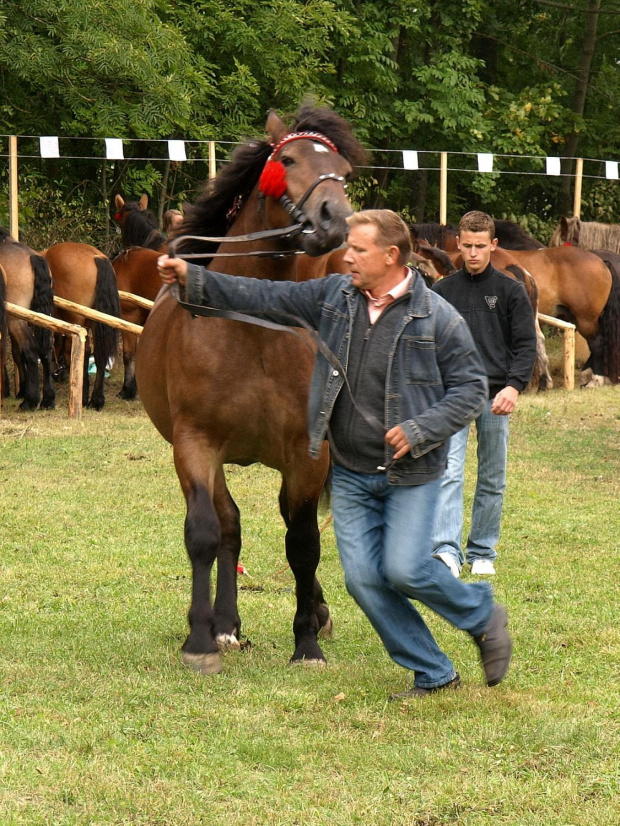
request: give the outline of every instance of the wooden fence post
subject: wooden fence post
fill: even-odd
[[[215,145],[215,141],[209,141],[209,178],[212,179],[216,177],[216,164]]]
[[[583,158],[576,158],[575,184],[573,210],[573,217],[580,218],[582,191],[583,167]]]
[[[442,152],[440,155],[440,225],[447,225],[447,173],[448,169],[447,165],[448,157],[447,152]]]
[[[10,191],[9,202],[9,227],[11,235],[15,241],[19,241],[19,222],[18,199],[17,160],[17,137],[13,135],[9,137],[9,187]]]

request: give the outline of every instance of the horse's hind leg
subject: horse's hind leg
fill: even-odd
[[[319,633],[325,637],[331,636],[332,628],[332,622],[328,606],[324,596],[322,586],[315,575],[313,585],[313,603],[319,627]],[[283,482],[279,494],[279,504],[280,512],[287,528],[290,528],[291,522],[289,515],[289,508],[286,484]]]
[[[237,596],[237,568],[241,545],[241,535],[239,511],[227,488],[223,469],[219,468],[215,482],[214,502],[220,523],[221,535],[219,549],[217,553],[217,587],[214,608],[214,630],[215,638],[221,650],[239,649],[240,645],[241,622],[238,611]]]
[[[201,435],[187,431],[181,432],[175,427],[174,440],[174,453],[175,465],[186,500],[187,508],[184,535],[186,547],[192,568],[192,593],[188,617],[190,632],[182,648],[182,659],[185,664],[203,674],[212,674],[221,671],[221,660],[214,632],[214,612],[211,604],[210,581],[211,572],[220,544],[220,524],[212,499],[214,470],[209,451],[201,447]]]
[[[297,607],[293,625],[295,641],[295,649],[290,663],[325,664],[325,658],[317,641],[317,637],[321,623],[327,627],[329,620],[329,612],[323,598],[322,590],[315,576],[320,557],[320,536],[317,523],[317,511],[318,501],[327,471],[327,459],[309,466],[309,460],[299,463],[292,472],[287,472],[284,478],[286,493],[284,498],[288,505],[288,512],[286,540],[286,556],[296,581]]]
[[[37,410],[39,402],[38,373],[38,360],[33,338],[26,322],[19,321],[15,324],[11,324],[10,335],[11,336],[13,357],[19,378],[20,387],[16,397],[23,399],[19,409],[23,411]]]

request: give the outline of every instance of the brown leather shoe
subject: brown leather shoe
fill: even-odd
[[[461,683],[459,674],[458,673],[449,681],[439,686],[429,688],[417,687],[415,686],[407,691],[390,695],[390,701],[394,701],[406,699],[413,697],[422,697],[448,689],[457,689],[460,687]]]
[[[488,686],[495,686],[501,682],[508,670],[512,654],[512,642],[507,629],[507,611],[505,606],[495,604],[490,619],[482,635],[473,638],[479,650],[481,662],[485,673],[486,681]]]

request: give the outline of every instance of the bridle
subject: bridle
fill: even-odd
[[[311,234],[316,231],[310,218],[305,215],[303,208],[308,199],[319,185],[327,181],[334,181],[342,184],[346,190],[346,179],[332,172],[320,175],[311,183],[296,203],[287,196],[286,170],[283,163],[275,158],[283,147],[297,140],[310,140],[323,145],[338,155],[338,148],[330,139],[318,132],[303,131],[286,134],[273,148],[259,179],[259,210],[264,210],[266,197],[272,197],[281,204],[294,223],[290,226],[278,229],[269,229],[236,236],[198,236],[190,235],[178,236],[169,243],[169,257],[180,257],[186,260],[201,258],[230,257],[247,256],[281,258],[304,253],[301,249],[279,250],[263,250],[243,252],[190,253],[186,254],[176,252],[178,246],[184,241],[191,240],[212,243],[242,243],[269,240],[288,240],[300,234]]]

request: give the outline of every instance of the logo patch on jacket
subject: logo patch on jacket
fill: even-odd
[[[485,296],[485,299],[488,306],[490,310],[494,310],[496,306],[498,300],[498,296]]]

